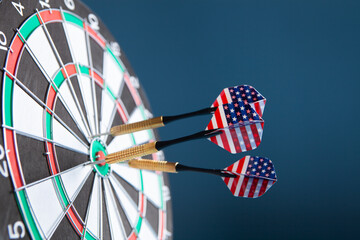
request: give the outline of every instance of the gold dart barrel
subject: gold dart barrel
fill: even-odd
[[[160,117],[153,118],[146,120],[142,121],[133,123],[120,125],[112,127],[110,131],[110,133],[114,136],[121,135],[143,130],[156,128],[163,127],[164,125],[163,121],[163,117],[162,116]]]
[[[106,163],[110,164],[124,161],[147,155],[154,153],[158,151],[156,148],[156,142],[150,142],[152,143],[148,143],[141,145],[137,146],[127,149],[117,152],[109,154],[106,157]]]
[[[143,159],[137,160],[133,159],[128,162],[128,165],[133,168],[149,170],[166,172],[177,173],[176,168],[176,166],[178,163],[163,161],[159,161]]]

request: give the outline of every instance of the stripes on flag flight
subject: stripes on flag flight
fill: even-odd
[[[212,130],[210,129],[224,128],[223,133],[219,135],[210,138],[211,141],[228,151],[232,153],[239,153],[255,149],[260,144],[262,136],[264,121],[262,118],[266,100],[256,89],[248,85],[241,85],[233,87],[226,88],[222,91],[211,107],[218,106],[218,107],[206,129]]]
[[[271,160],[267,158],[255,156],[245,156],[230,166],[224,169],[224,173],[225,172],[238,175],[235,178],[223,177],[222,178],[227,186],[233,194],[233,195],[238,197],[255,198],[262,196],[277,180],[274,166]]]

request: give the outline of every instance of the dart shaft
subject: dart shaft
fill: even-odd
[[[174,173],[178,172],[176,170],[176,166],[178,163],[169,162],[165,161],[158,161],[152,160],[142,159],[140,160],[130,160],[128,163],[129,166],[133,168],[149,170],[156,171],[169,172]]]

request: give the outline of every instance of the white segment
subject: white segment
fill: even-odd
[[[256,127],[259,135],[260,141],[262,139],[263,129],[261,125],[261,123],[256,123]]]
[[[241,174],[246,174],[246,171],[249,164],[250,156],[246,156],[244,162],[243,167],[241,171]]]
[[[90,78],[86,76],[82,75],[80,75],[78,76],[79,80],[79,84],[81,87],[81,92],[84,102],[87,114],[87,119],[89,123],[91,131],[94,133],[95,133],[95,113],[93,103],[93,98],[92,83]]]
[[[59,121],[54,118],[53,119],[53,140],[54,140],[56,144],[62,145],[64,147],[84,154],[88,154],[89,152],[86,146],[85,146],[66,129]]]
[[[238,161],[234,163],[232,169],[231,169],[228,171],[236,172],[237,169],[239,164],[239,161]],[[228,186],[229,189],[231,189],[233,181],[234,181],[234,178],[230,178],[227,186]],[[226,167],[225,170],[227,169]]]
[[[51,178],[40,183],[27,188],[26,189],[29,204],[30,204],[33,214],[42,231],[46,235],[42,238],[46,238],[51,235],[54,229],[58,224],[61,220],[64,215],[63,210],[58,198]]]
[[[161,206],[161,196],[162,192],[160,188],[159,177],[155,172],[151,171],[143,170],[142,173],[143,179],[144,195],[158,208],[162,207]]]
[[[253,178],[249,178],[249,180],[248,180],[244,194],[244,197],[248,197],[249,193],[253,180]]]
[[[158,240],[157,235],[152,228],[146,219],[143,219],[139,234],[139,236],[138,236],[140,240]]]
[[[110,184],[108,179],[104,179],[104,186],[105,198],[107,209],[107,214],[109,218],[109,223],[111,234],[112,239],[121,240],[121,239],[125,239],[125,232],[123,228],[122,222],[119,215],[114,196],[112,192]]]
[[[43,138],[44,136],[44,132],[43,119],[44,109],[37,103],[25,92],[21,89],[18,85],[14,84],[13,101],[13,123],[16,130],[22,131],[29,134]]]
[[[259,102],[262,115],[263,115],[265,106],[266,100],[263,100]]]
[[[103,65],[103,76],[105,80],[106,85],[108,85],[113,93],[117,96],[118,96],[121,84],[123,80],[123,73],[120,68],[118,64],[111,54],[107,51],[104,52]]]
[[[132,228],[136,226],[139,216],[139,214],[137,206],[133,201],[126,191],[115,177],[111,175],[109,178],[110,182],[112,185],[119,201],[129,221]]]
[[[254,149],[257,147],[255,141],[255,139],[252,132],[250,125],[246,125],[248,126],[245,126],[246,131],[248,135],[249,141],[251,145],[251,148]]]
[[[124,135],[116,136],[110,143],[107,148],[108,154],[112,153],[129,148],[133,146],[133,141],[130,134],[126,134]]]
[[[73,120],[78,124],[83,133],[87,133],[86,128],[82,119],[78,108],[68,85],[69,84],[68,81],[70,80],[65,80],[65,81],[61,86],[59,90],[61,95],[60,96],[61,101],[66,103],[64,105],[66,106],[67,105],[70,111],[74,118]]]
[[[64,23],[66,26],[68,37],[69,44],[71,48],[73,57],[75,62],[87,66],[89,66],[86,44],[85,31],[77,25],[73,24],[69,22],[65,21]]]
[[[85,183],[88,177],[92,170],[92,166],[91,165],[87,165],[85,166],[80,168],[76,168],[63,174],[61,174],[61,178],[67,194],[70,199],[71,203],[75,198]]]
[[[255,194],[254,192],[253,198],[257,198],[259,195],[260,189],[262,185],[263,181],[263,179],[259,179],[257,185],[256,189],[255,190]]]
[[[149,133],[149,130],[142,130],[144,131],[134,132],[133,134],[136,144],[139,144],[147,142],[151,139],[151,137]],[[140,121],[145,120],[145,119],[142,114],[140,108],[138,108],[140,107],[136,108],[132,115],[130,117],[128,123],[132,123]]]
[[[89,231],[94,235],[99,238],[100,238],[100,228],[99,230],[100,225],[101,215],[101,211],[102,207],[100,199],[101,199],[101,194],[100,190],[101,178],[98,174],[96,174],[94,179],[92,191],[87,211],[87,221],[86,226],[88,230]]]
[[[272,186],[274,181],[269,181],[267,187],[266,186],[266,191],[265,192]]]
[[[60,68],[60,66],[54,53],[48,40],[42,27],[37,27],[33,32],[27,40],[27,44],[28,46],[31,50],[40,64],[44,69],[48,76],[51,78],[53,77],[55,72]]]
[[[126,164],[128,163],[120,163],[116,164],[112,164],[111,167],[113,171],[131,185],[137,190],[140,191],[141,189],[141,181],[140,170],[133,168],[130,167]]]
[[[100,132],[107,132],[109,127],[111,118],[115,105],[115,103],[113,99],[107,91],[104,88],[102,92],[101,111],[101,117],[100,128]]]

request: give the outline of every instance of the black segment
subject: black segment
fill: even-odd
[[[124,210],[120,202],[120,201],[117,196],[113,187],[113,185],[110,186],[112,186],[112,190],[115,198],[116,206],[117,204],[118,214],[120,215],[122,223],[123,224],[126,235],[127,236],[129,236],[132,231],[132,228],[130,223],[128,219],[125,214]]]
[[[71,83],[73,87],[75,93],[78,100],[78,105],[79,103],[82,112],[85,119],[86,125],[89,126],[89,123],[87,117],[87,113],[85,107],[85,105],[82,93],[79,85],[83,83],[79,83],[80,79],[74,76],[69,79],[71,79]],[[70,83],[69,86],[70,88]]]
[[[104,183],[102,180],[102,204],[103,208],[102,211],[103,229],[103,239],[111,239],[110,232],[110,228],[109,223],[107,210],[106,206],[105,193]]]
[[[62,23],[56,22],[52,22],[54,23],[47,23],[46,26],[53,42],[62,61],[64,65],[73,62],[68,44],[66,38],[66,37]]]
[[[80,217],[84,220],[86,219],[86,214],[89,203],[90,198],[95,175],[94,171],[92,171],[81,190],[75,200],[73,204],[73,205],[78,213],[79,213]]]
[[[173,231],[173,219],[172,204],[171,199],[170,200],[166,201],[166,230],[172,233]],[[167,174],[163,174],[164,184],[164,186],[167,186],[170,191],[171,187],[170,189],[169,179],[169,175]],[[170,193],[170,198],[171,198],[171,194]]]
[[[68,239],[77,239],[79,238],[77,234],[72,226],[69,221],[67,217],[65,216],[62,220],[60,224],[57,228],[53,235],[52,235],[51,239],[59,240]]]
[[[139,194],[137,190],[126,181],[116,174],[114,174],[115,177],[120,183],[126,191],[131,198],[136,204],[137,205],[139,205]]]
[[[121,118],[119,114],[116,111],[114,118],[114,119],[111,126],[112,127],[119,125],[124,124],[124,123]],[[107,145],[109,145],[113,139],[114,137],[112,135],[108,135],[106,142]]]
[[[101,109],[102,93],[102,89],[103,91],[102,87],[101,87],[96,84],[95,83],[95,87],[96,101],[97,106],[98,118],[98,122],[101,122]]]
[[[32,138],[17,134],[17,140],[19,152],[20,161],[22,166],[23,173],[27,184],[44,178],[49,176],[49,169],[47,159],[45,153],[45,146],[44,142],[36,140]]]
[[[55,112],[60,119],[79,137],[84,143],[87,143],[87,141],[83,134],[79,129],[73,119],[68,112],[62,102],[58,99],[56,99]]]
[[[126,83],[125,85],[124,83],[120,97],[121,100],[126,107],[126,109],[129,115],[132,113],[136,106],[136,104],[132,97],[131,93]]]
[[[36,96],[41,100],[44,102],[44,101],[48,87],[49,84],[45,77],[39,68],[34,61],[27,49],[25,49],[22,54],[18,70],[17,75],[18,80],[22,83]]]
[[[89,36],[90,50],[91,50],[92,62],[93,68],[102,74],[103,72],[103,59],[104,51],[101,46],[98,45],[95,40],[94,40],[90,37]]]
[[[57,146],[56,149],[56,155],[60,170],[63,171],[70,168],[74,167],[78,165],[86,162],[90,160],[89,159],[87,155],[82,154]]]
[[[150,201],[146,200],[147,201],[145,218],[147,219],[154,231],[155,232],[157,233],[158,232],[159,222],[159,209],[154,206]]]

